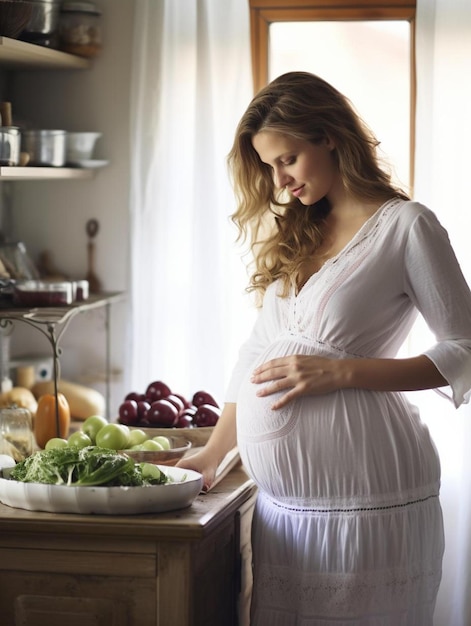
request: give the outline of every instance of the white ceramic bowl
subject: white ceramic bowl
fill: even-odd
[[[172,482],[160,485],[141,487],[103,487],[51,485],[36,483],[26,483],[9,479],[10,469],[0,469],[0,502],[11,507],[35,511],[42,511],[60,513],[117,515],[127,515],[164,512],[185,508],[191,505],[200,492],[203,485],[203,475],[192,470],[175,467],[159,466],[159,468],[171,478]]]
[[[66,141],[66,163],[71,164],[79,164],[85,161],[92,160],[97,140],[103,135],[99,132],[67,132]]]

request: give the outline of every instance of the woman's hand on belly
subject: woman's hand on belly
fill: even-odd
[[[272,359],[257,367],[252,374],[251,382],[262,385],[257,392],[257,396],[264,397],[287,390],[270,408],[274,409],[281,408],[297,397],[305,395],[318,395],[330,393],[343,387],[342,364],[342,360],[315,356],[298,354]]]
[[[355,359],[335,359],[310,355],[302,355],[298,354],[272,359],[257,367],[252,374],[251,382],[255,384],[267,383],[257,392],[257,396],[262,397],[288,390],[274,402],[271,409],[280,409],[296,397],[307,395],[320,395],[347,388],[355,388],[376,391],[408,391],[437,388],[446,385],[447,381],[434,364],[425,354],[404,359],[371,358]]]

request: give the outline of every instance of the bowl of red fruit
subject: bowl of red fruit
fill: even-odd
[[[128,393],[119,407],[118,422],[133,428],[141,428],[148,436],[167,436],[171,433],[175,433],[189,441],[195,446],[203,446],[209,438],[221,414],[221,408],[211,393],[201,390],[196,392],[189,398],[181,394],[173,392],[167,384],[161,381],[154,381],[148,385],[144,393],[134,392]]]

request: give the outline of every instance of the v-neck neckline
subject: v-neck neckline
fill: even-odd
[[[377,220],[380,216],[393,200],[398,198],[391,198],[379,206],[377,210],[368,217],[358,230],[354,234],[341,250],[333,256],[327,259],[318,270],[314,272],[309,276],[300,289],[297,288],[297,285],[293,285],[291,291],[295,298],[298,298],[314,277],[318,277],[325,269],[333,264],[359,242],[358,240],[363,238],[367,234],[365,231],[369,232],[372,222]]]

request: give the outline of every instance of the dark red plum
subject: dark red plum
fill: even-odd
[[[199,406],[196,412],[193,417],[193,421],[197,427],[210,427],[215,426],[219,418],[221,413],[221,409],[213,405],[208,404],[204,404]]]
[[[164,399],[153,402],[147,412],[146,420],[151,426],[172,427],[176,425],[178,418],[178,412],[175,406],[170,402]]]
[[[126,400],[119,406],[119,423],[126,425],[133,425],[139,423],[138,407],[138,403],[134,400]]]
[[[216,401],[211,394],[205,391],[201,390],[196,392],[193,396],[192,400],[192,404],[197,407],[198,407],[204,404],[219,407],[218,403]]]
[[[163,399],[172,393],[170,388],[164,382],[160,381],[154,381],[148,385],[146,390],[145,395],[148,401],[152,403],[152,402]]]

